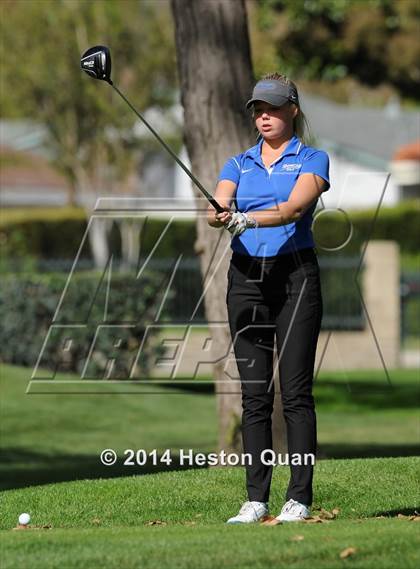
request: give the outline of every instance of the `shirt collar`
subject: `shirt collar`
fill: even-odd
[[[296,135],[293,135],[288,144],[286,148],[282,153],[281,158],[285,157],[287,155],[298,155],[303,145],[302,143]],[[263,142],[263,137],[262,139],[254,146],[245,152],[245,156],[249,156],[253,158],[257,162],[263,165],[261,159],[261,150]]]

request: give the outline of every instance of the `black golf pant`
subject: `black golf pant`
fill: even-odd
[[[287,427],[288,453],[290,462],[295,452],[300,454],[303,462],[305,453],[316,455],[316,415],[312,391],[315,356],[322,315],[322,301],[317,256],[314,249],[304,249],[275,257],[258,258],[233,253],[228,273],[227,303],[229,322],[241,384],[242,396],[242,429],[243,451],[252,455],[252,465],[245,466],[248,500],[268,502],[272,475],[272,466],[263,464],[260,454],[266,449],[272,449],[272,427],[271,418],[274,400],[273,357],[276,348],[278,357],[280,387],[284,416]],[[285,500],[292,498],[308,506],[312,504],[313,464],[290,464],[291,475]]]

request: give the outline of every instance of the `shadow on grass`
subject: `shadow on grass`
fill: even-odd
[[[375,458],[404,457],[420,455],[420,444],[414,444],[349,444],[337,443],[335,444],[323,444],[318,446],[318,459],[332,459]]]
[[[105,466],[101,464],[99,456],[95,456],[71,454],[46,454],[20,449],[8,448],[1,451],[0,490],[7,490],[24,487],[86,479],[112,478],[136,475],[155,474],[163,471],[184,470],[194,468],[206,468],[202,467],[180,464],[179,457],[175,453],[171,455],[172,465],[159,464],[159,454],[156,466],[151,463],[144,466],[123,466],[121,459],[113,466]]]
[[[156,466],[151,463],[144,466],[123,466],[121,459],[113,466],[103,466],[98,455],[93,456],[77,454],[46,454],[18,448],[8,448],[1,451],[0,490],[6,490],[53,483],[87,479],[113,478],[136,475],[154,474],[176,470],[184,470],[194,468],[206,468],[206,466],[194,466],[180,463],[179,456],[175,453],[171,454],[172,464],[159,463],[160,456],[157,457]],[[337,445],[321,445],[318,452],[318,460],[336,458],[364,458],[413,456],[419,454],[420,449],[419,445]]]
[[[420,404],[420,388],[418,383],[412,382],[400,382],[393,384],[375,381],[350,379],[348,383],[342,381],[326,380],[316,380],[314,386],[316,404],[328,407],[355,405],[363,407],[367,410],[390,409],[406,409],[417,408]],[[215,383],[209,378],[197,379],[193,381],[185,381],[181,379],[176,379],[166,384],[164,379],[155,378],[150,384],[151,389],[154,385],[167,389],[192,394],[196,393],[215,394]]]
[[[347,384],[331,381],[322,381],[314,384],[316,404],[331,408],[340,405],[344,405],[352,404],[362,407],[366,410],[391,409],[407,409],[418,408],[420,404],[420,389],[418,385],[414,383],[400,383],[395,385],[379,384],[374,382],[356,381],[352,381]]]
[[[351,379],[348,383],[342,381],[320,380],[315,381],[314,386],[316,404],[328,407],[347,405],[356,405],[367,410],[390,409],[407,409],[418,408],[420,404],[420,385],[415,382],[396,382],[390,385],[384,382]],[[187,393],[215,393],[214,381],[198,379],[194,382],[186,382],[181,379],[174,380],[169,384],[161,383],[156,378],[156,385],[172,390],[177,390]]]
[[[419,506],[415,506],[411,508],[404,508],[396,510],[385,511],[375,512],[373,515],[373,517],[383,516],[392,518],[394,517],[398,517],[399,515],[408,516],[418,515],[418,514],[420,510],[420,504]]]

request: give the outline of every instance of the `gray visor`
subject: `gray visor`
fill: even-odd
[[[252,97],[246,104],[246,108],[250,108],[256,101],[262,101],[277,107],[280,107],[289,101],[293,102],[298,105],[299,104],[297,91],[292,86],[283,84],[283,83],[277,80],[260,80],[255,86],[253,90]]]

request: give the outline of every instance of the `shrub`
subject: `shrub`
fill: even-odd
[[[94,272],[86,272],[73,275],[66,290],[67,274],[9,274],[4,277],[0,291],[0,317],[3,324],[0,333],[2,361],[34,367],[49,329],[50,333],[40,365],[54,370],[58,368],[81,373],[84,367],[98,325],[106,325],[97,337],[88,369],[89,377],[100,378],[105,377],[108,359],[115,353],[116,364],[112,374],[112,378],[126,378],[143,339],[146,339],[138,364],[136,378],[149,372],[152,358],[163,355],[162,349],[155,344],[156,332],[150,332],[145,336],[147,324],[153,322],[156,305],[154,301],[162,289],[162,274],[148,271],[137,281],[132,274],[120,273],[112,274],[109,284],[105,274]],[[121,338],[119,348],[115,346],[115,329],[107,326],[123,324],[116,335]],[[63,350],[63,346],[70,336],[72,349]],[[56,318],[52,321],[60,300],[60,305]],[[52,322],[57,326],[50,329]]]
[[[41,209],[3,212],[0,224],[0,237],[4,257],[21,257],[73,259],[79,248],[81,240],[87,226],[87,221],[83,211],[75,208],[50,209]],[[397,241],[403,254],[417,253],[419,249],[418,228],[420,224],[420,211],[417,201],[405,201],[394,207],[382,207],[373,228],[372,224],[375,214],[375,209],[359,211],[349,210],[348,216],[353,226],[353,236],[343,252],[349,255],[358,254],[363,242],[369,239],[384,239]],[[185,256],[194,256],[194,243],[196,239],[195,220],[178,220],[173,223],[170,230],[170,237],[161,244],[157,253],[158,257],[175,258],[182,250]],[[348,230],[348,220],[342,214],[323,214],[314,223],[314,236],[322,254],[322,246],[342,241]],[[142,255],[148,255],[167,224],[166,220],[149,218],[145,230],[142,234],[141,249]],[[120,243],[119,232],[114,229],[111,234],[111,250],[118,255],[120,251]],[[89,255],[88,249],[84,248],[83,255]]]
[[[364,242],[368,240],[394,240],[399,244],[401,253],[406,254],[418,253],[419,241],[418,228],[420,224],[420,210],[416,201],[406,201],[394,207],[382,207],[375,222],[375,209],[363,210],[364,211],[351,210],[347,213],[347,217],[334,212],[322,214],[316,220],[313,227],[315,240],[320,249],[321,254],[323,254],[322,245],[342,243],[348,234],[348,227],[349,219],[353,227],[353,234],[351,239],[342,251],[346,254],[358,254]]]
[[[4,266],[6,259],[26,258],[74,259],[79,248],[87,227],[87,220],[83,210],[69,208],[55,209],[57,208],[44,209],[3,211],[0,223],[0,239]],[[159,247],[158,257],[177,257],[182,250],[186,256],[194,256],[194,242],[196,238],[195,221],[177,220],[171,225],[170,234],[170,239],[165,239]],[[149,218],[141,239],[141,247],[142,255],[149,254],[168,222],[162,219]],[[119,231],[114,222],[110,237],[111,241],[110,248],[117,256],[121,253],[121,244]],[[81,258],[88,258],[90,249],[85,246],[81,252]]]

